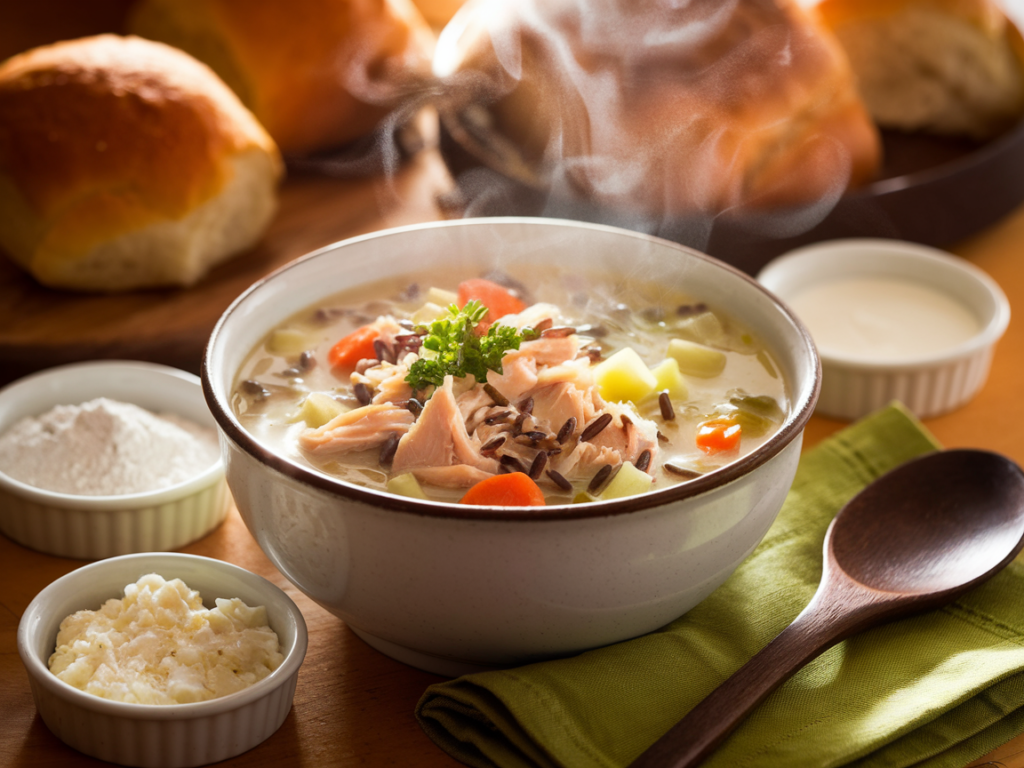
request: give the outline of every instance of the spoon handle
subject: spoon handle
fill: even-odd
[[[846,610],[835,611],[835,591],[823,586],[802,613],[767,645],[710,694],[634,761],[629,768],[685,768],[699,764],[730,734],[745,716],[806,663],[872,621],[876,612],[872,606],[846,604]]]

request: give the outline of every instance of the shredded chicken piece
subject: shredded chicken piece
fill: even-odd
[[[366,405],[338,415],[320,427],[306,429],[299,435],[298,442],[303,450],[319,455],[348,453],[380,447],[393,434],[403,435],[409,430],[416,418],[405,408],[388,403]]]
[[[396,474],[424,468],[467,464],[492,474],[498,470],[497,462],[480,454],[480,441],[468,434],[453,392],[453,376],[446,376],[442,387],[434,391],[414,425],[400,440],[392,464],[392,471]]]
[[[459,464],[450,466],[418,468],[411,471],[420,483],[445,488],[468,488],[493,475],[493,473],[465,464]]]

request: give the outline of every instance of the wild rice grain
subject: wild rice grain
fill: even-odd
[[[546,329],[541,332],[541,338],[562,338],[567,337],[576,333],[576,328],[569,326],[559,326]]]
[[[597,472],[588,485],[587,490],[591,495],[597,495],[611,474],[613,468],[611,464],[605,464]]]
[[[509,401],[497,390],[489,383],[485,383],[483,386],[484,391],[489,395],[496,405],[503,407],[509,406]]]
[[[669,463],[662,464],[664,470],[674,475],[688,479],[694,479],[701,476],[701,473],[686,469]]]
[[[379,457],[379,463],[385,467],[391,464],[398,446],[399,441],[399,437],[396,433],[392,432],[388,436],[382,446]]]
[[[502,455],[499,460],[500,464],[508,468],[513,471],[528,473],[527,469],[519,459],[510,455]]]
[[[534,407],[534,401],[532,397],[528,397],[517,406],[521,414],[531,415]]]
[[[270,391],[265,388],[261,383],[252,379],[242,381],[240,388],[245,394],[255,397],[259,399],[263,399],[270,396]]]
[[[506,421],[511,414],[511,411],[507,410],[502,410],[488,417],[483,422],[488,425],[492,425]]]
[[[635,463],[635,467],[641,471],[645,471],[649,468],[651,459],[651,451],[645,448],[638,457]]]
[[[588,425],[583,431],[580,437],[580,442],[586,442],[594,438],[610,424],[613,418],[610,413],[604,413]]]
[[[575,432],[577,421],[575,417],[569,417],[557,433],[556,442],[563,443]]]
[[[486,455],[494,453],[497,449],[506,442],[506,437],[503,435],[499,435],[491,440],[481,447],[480,451],[482,455]]]
[[[422,412],[424,407],[422,403],[417,400],[413,398],[406,402],[406,407],[413,415],[418,417]]]
[[[548,470],[546,474],[560,489],[567,491],[571,491],[573,487],[571,482],[558,472],[554,470]]]
[[[541,451],[535,457],[529,469],[528,475],[530,478],[535,480],[539,478],[546,466],[547,462],[547,456],[545,452]]]
[[[371,389],[363,382],[357,382],[353,388],[353,393],[360,404],[364,406],[370,404],[372,397]]]
[[[378,338],[374,340],[373,345],[377,359],[389,363],[394,364],[396,360],[394,349],[382,339]]]
[[[659,395],[658,401],[663,419],[667,421],[671,421],[675,419],[674,409],[672,405],[670,397],[667,391],[663,391]]]
[[[523,433],[523,426],[527,418],[531,415],[527,413],[520,413],[516,418],[513,424],[512,431],[513,435],[517,436]]]

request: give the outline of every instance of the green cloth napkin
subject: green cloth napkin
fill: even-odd
[[[827,525],[844,503],[873,479],[909,459],[938,448],[937,442],[901,406],[893,405],[840,432],[802,456],[795,482],[779,517],[760,546],[723,585],[696,608],[659,631],[570,658],[469,675],[428,687],[417,707],[416,716],[430,738],[453,757],[471,766],[516,766],[615,767],[627,765],[714,688],[779,633],[808,603],[820,579],[823,540]],[[873,629],[839,644],[806,666],[758,707],[706,762],[705,766],[919,766],[960,768],[1024,731],[1024,562],[1017,562],[949,607]]]

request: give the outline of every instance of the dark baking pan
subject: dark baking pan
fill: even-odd
[[[450,115],[441,114],[439,141],[440,151],[459,188],[459,206],[466,216],[523,215],[556,217],[606,223],[649,232],[707,252],[753,275],[778,254],[809,243],[844,237],[879,237],[900,239],[945,248],[999,221],[1024,201],[1024,121],[997,138],[982,144],[963,140],[885,131],[883,137],[885,164],[878,181],[842,196],[828,211],[783,211],[759,218],[721,216],[712,221],[646,221],[623,212],[600,208],[584,200],[558,198],[531,177],[528,169],[494,159],[503,153],[491,151],[490,141]]]

